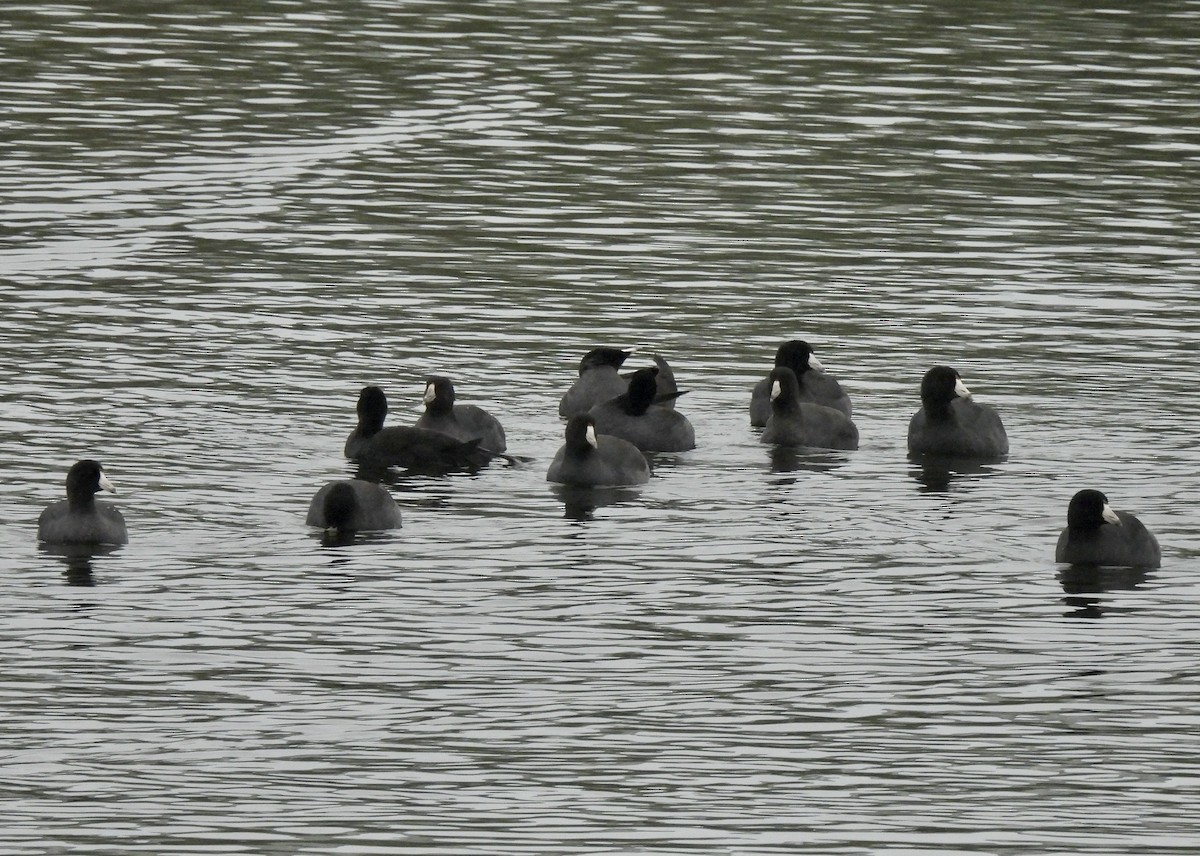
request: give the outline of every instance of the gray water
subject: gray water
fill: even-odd
[[[0,669],[0,850],[14,854],[1200,853],[1200,642],[1196,358],[1200,335],[1200,4],[931,4],[348,3],[300,0],[238,4],[24,4],[0,11],[0,225],[0,597],[4,614]],[[362,384],[384,386],[396,425],[414,420],[427,372],[451,375],[462,401],[483,405],[503,420],[516,461],[440,478],[394,474],[404,528],[331,548],[302,524],[309,496],[352,469],[340,454]],[[576,497],[548,487],[544,472],[563,435],[556,404],[588,347],[637,343],[672,360],[700,443],[694,452],[657,456],[649,485]],[[788,337],[806,338],[854,399],[862,449],[774,460],[747,422],[748,391]],[[1001,411],[1012,442],[1008,461],[952,473],[925,472],[905,459],[905,430],[925,368],[953,364],[978,398]],[[1080,574],[1052,562],[1069,496],[1088,485],[1143,518],[1165,547],[1162,569]],[[132,534],[126,548],[74,560],[37,547],[36,520],[76,458],[103,461]]]

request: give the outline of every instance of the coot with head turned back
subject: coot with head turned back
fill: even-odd
[[[632,374],[626,392],[606,402],[596,405],[587,412],[593,417],[597,433],[623,438],[645,452],[670,452],[685,451],[695,448],[695,431],[689,420],[675,410],[655,403],[658,397],[657,376],[659,368],[640,369]]]

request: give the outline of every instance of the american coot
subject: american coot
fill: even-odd
[[[360,479],[345,479],[327,483],[315,494],[310,503],[306,520],[306,525],[343,532],[391,529],[401,527],[401,511],[389,491],[380,484]]]
[[[622,349],[610,347],[599,347],[588,351],[580,360],[577,379],[562,397],[559,406],[559,416],[566,418],[586,412],[596,404],[610,399],[625,392],[627,384],[617,371],[636,349],[630,348]]]
[[[448,378],[434,375],[427,378],[424,396],[425,412],[416,422],[414,426],[444,433],[463,441],[478,439],[481,448],[498,453],[506,451],[506,439],[504,429],[496,418],[477,405],[457,404],[454,385]]]
[[[687,418],[674,410],[653,403],[657,397],[656,368],[645,368],[634,372],[630,379],[627,392],[594,407],[588,412],[593,417],[597,433],[621,438],[630,442],[644,452],[665,452],[685,451],[695,448],[695,435],[693,427]]]
[[[375,385],[362,388],[357,404],[358,424],[348,437],[344,450],[345,456],[369,467],[398,466],[436,471],[483,466],[494,456],[488,451],[480,448],[478,440],[463,441],[443,433],[413,426],[393,426],[385,428],[383,424],[388,410],[387,399],[382,389]]]
[[[1159,567],[1161,560],[1161,548],[1156,538],[1134,515],[1112,509],[1108,504],[1107,497],[1100,491],[1088,489],[1077,492],[1070,501],[1067,516],[1068,524],[1058,538],[1055,561],[1075,564],[1144,567]]]
[[[657,405],[673,409],[676,399],[684,393],[679,391],[673,370],[665,358],[658,354],[652,354],[651,358],[654,363],[656,384],[656,396],[653,402]],[[627,386],[632,377],[632,373],[623,376]]]
[[[597,433],[593,418],[588,414],[578,414],[568,421],[565,431],[565,443],[557,452],[547,471],[547,481],[570,485],[588,487],[630,485],[649,481],[650,471],[646,458],[636,446],[619,438]]]
[[[82,460],[71,466],[66,479],[67,499],[53,503],[43,510],[38,521],[38,539],[52,544],[127,544],[128,538],[125,521],[120,511],[110,504],[96,502],[95,494],[102,490],[117,492],[96,460]]]
[[[825,371],[809,344],[801,340],[790,340],[780,345],[775,355],[775,367],[789,367],[799,380],[799,401],[818,404],[841,411],[848,417],[852,415],[851,401],[836,379]],[[772,379],[768,376],[757,383],[753,389],[750,406],[751,425],[755,427],[765,426],[772,413],[771,398]]]
[[[776,367],[769,376],[772,413],[760,437],[760,442],[791,446],[804,446],[846,450],[856,450],[859,443],[859,432],[852,420],[841,410],[800,400],[799,380],[789,367]]]
[[[1001,458],[1009,451],[1008,439],[1000,417],[993,408],[974,402],[956,370],[947,366],[935,366],[926,372],[921,385],[922,408],[911,419],[908,431],[908,449],[911,454],[961,458]]]
[[[578,378],[560,400],[559,411],[560,416],[566,418],[586,412],[596,405],[602,403],[626,392],[630,375],[622,376],[616,372],[636,349],[632,348],[621,349],[601,346],[590,351],[580,360]],[[658,394],[656,403],[669,407],[673,406],[674,399],[679,396],[673,370],[664,358],[656,354],[651,356],[658,370],[656,378]]]

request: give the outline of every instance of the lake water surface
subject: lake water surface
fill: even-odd
[[[358,2],[260,0],[225,10],[208,4],[12,4],[1,13],[0,384],[0,735],[3,745],[0,851],[15,854],[1200,853],[1200,538],[1197,534],[1200,309],[1200,4],[953,4]],[[414,421],[431,371],[503,420],[516,461],[443,477],[394,474],[404,528],[330,548],[302,521],[319,485],[353,471],[341,454],[361,385],[388,390],[393,425]],[[544,472],[563,435],[556,405],[585,349],[637,343],[672,360],[698,439],[695,452],[657,456],[649,485],[577,496],[547,486]],[[806,338],[854,399],[861,450],[774,457],[747,422],[749,391],[784,338]],[[904,437],[922,373],[936,362],[955,365],[977,398],[1002,412],[1013,448],[1006,462],[942,474],[908,462]],[[1081,573],[1052,562],[1068,499],[1080,487],[1097,487],[1156,531],[1165,551],[1161,570]],[[79,457],[103,461],[131,530],[128,546],[80,561],[38,548],[35,520]]]

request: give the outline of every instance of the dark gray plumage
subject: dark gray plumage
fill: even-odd
[[[424,396],[425,412],[415,423],[415,427],[438,431],[463,441],[478,440],[480,447],[498,453],[506,451],[506,436],[500,421],[479,406],[467,404],[457,404],[454,385],[448,378],[435,375],[427,378]]]
[[[668,408],[673,408],[678,397],[683,394],[678,388],[673,369],[664,357],[658,354],[652,354],[651,358],[655,365],[656,395],[654,399],[654,404]],[[623,375],[627,385],[632,378],[632,374]]]
[[[974,402],[956,370],[947,366],[935,366],[926,372],[921,385],[922,408],[910,420],[907,442],[910,454],[948,457],[994,459],[1008,454],[1009,446],[1007,435],[999,415],[992,407]]]
[[[807,342],[800,340],[790,340],[780,344],[775,357],[775,367],[788,367],[796,374],[799,384],[799,401],[818,404],[841,411],[848,417],[852,415],[851,401],[836,379],[824,369]],[[770,376],[757,383],[753,389],[750,406],[751,426],[763,427],[772,414],[770,393],[772,382]]]
[[[580,360],[577,379],[562,397],[559,406],[559,415],[567,419],[577,414],[586,412],[594,405],[624,393],[628,383],[618,374],[618,370],[635,349],[623,349],[608,347],[601,347],[590,350]]]
[[[110,504],[97,502],[94,495],[101,490],[116,492],[98,461],[87,459],[79,461],[70,468],[66,480],[67,499],[53,503],[43,510],[38,520],[38,540],[53,544],[127,544],[128,536],[125,521],[119,510]]]
[[[593,418],[588,414],[578,414],[569,420],[565,429],[565,443],[558,450],[548,469],[547,481],[576,486],[591,487],[629,485],[646,483],[650,476],[650,468],[644,455],[633,444],[619,438],[597,433]]]
[[[382,485],[360,479],[344,479],[328,483],[318,490],[310,502],[306,520],[306,525],[345,532],[393,529],[401,526],[401,511],[389,491]]]
[[[1056,547],[1055,561],[1075,564],[1141,567],[1158,567],[1161,562],[1161,548],[1156,538],[1135,515],[1111,509],[1105,495],[1097,490],[1086,489],[1075,493],[1068,507],[1068,525],[1060,534]]]
[[[685,451],[695,448],[695,431],[689,420],[675,410],[654,403],[658,397],[657,380],[658,368],[646,368],[633,372],[626,392],[606,402],[594,406],[588,413],[593,417],[598,434],[623,438],[645,452],[668,452]]]
[[[594,348],[583,356],[579,365],[579,376],[560,400],[559,415],[564,418],[586,412],[596,405],[608,401],[627,392],[630,375],[622,376],[617,371],[636,348],[621,349],[609,347]],[[651,356],[658,370],[656,378],[658,396],[655,403],[673,408],[674,400],[679,395],[673,370],[664,358],[656,354]]]
[[[344,455],[369,467],[397,466],[435,471],[483,466],[493,457],[492,452],[480,448],[479,440],[464,441],[443,433],[413,426],[383,426],[388,408],[385,393],[377,385],[362,388],[357,405],[358,424],[346,441]]]
[[[760,437],[760,442],[791,446],[804,446],[846,450],[856,450],[859,443],[859,432],[852,420],[840,410],[800,400],[799,382],[794,372],[788,367],[776,367],[768,377],[771,388],[772,413]]]

